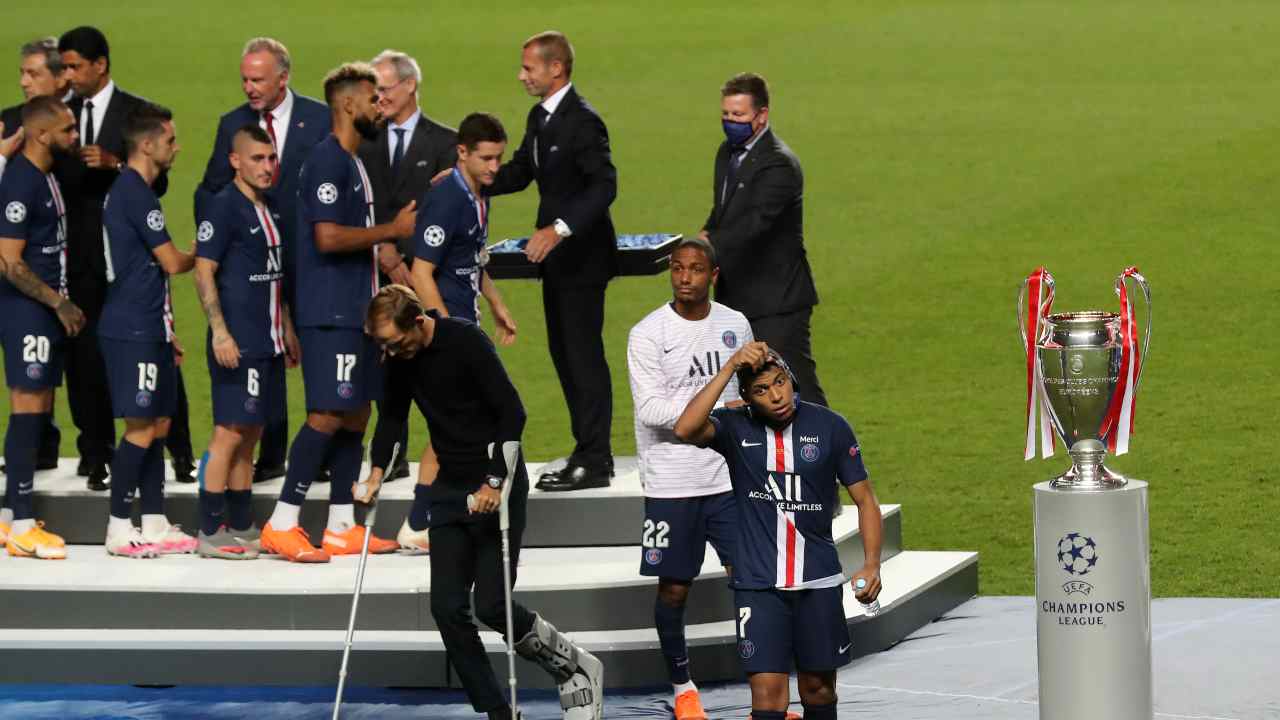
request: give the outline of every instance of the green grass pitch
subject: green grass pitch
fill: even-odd
[[[178,245],[192,244],[191,192],[205,166],[218,116],[239,103],[238,54],[248,36],[267,33],[285,41],[295,58],[294,88],[314,97],[328,68],[393,47],[415,54],[424,69],[423,108],[451,125],[473,109],[496,112],[518,138],[530,101],[515,80],[521,40],[546,27],[565,30],[578,50],[576,84],[609,123],[621,190],[612,212],[620,232],[697,231],[709,208],[711,161],[719,142],[718,84],[738,70],[759,70],[772,82],[774,127],[799,155],[806,171],[806,235],[822,299],[813,324],[819,371],[833,404],[858,430],[880,499],[905,504],[906,542],[913,549],[978,549],[984,594],[1033,593],[1030,486],[1064,469],[1068,460],[1022,462],[1023,372],[1013,306],[1017,285],[1034,266],[1045,263],[1058,277],[1058,309],[1116,308],[1111,280],[1126,264],[1140,265],[1155,293],[1155,325],[1131,455],[1112,461],[1115,469],[1151,481],[1152,580],[1157,596],[1280,596],[1280,554],[1276,553],[1280,481],[1270,463],[1280,405],[1277,328],[1280,167],[1279,4],[1258,2],[1208,3],[1188,0],[1027,2],[961,0],[788,3],[376,3],[85,3],[54,3],[12,3],[3,10],[0,47],[16,71],[20,42],[82,23],[99,24],[112,42],[114,76],[123,87],[174,107],[182,148],[164,204]],[[547,352],[537,287],[527,280],[501,283],[520,324],[520,342],[502,353],[532,417],[524,440],[533,459],[564,454],[570,446],[567,415]],[[628,327],[669,296],[665,277],[620,279],[608,291],[606,342],[615,388],[613,439],[617,454],[634,452],[624,349]],[[211,429],[203,344],[205,325],[189,277],[174,281],[198,455]],[[494,203],[494,238],[528,233],[536,199],[532,190]],[[291,375],[292,421],[302,421],[300,375]],[[0,94],[5,105],[19,100],[15,71]],[[71,427],[62,399],[58,421]],[[68,431],[62,454],[75,451]]]

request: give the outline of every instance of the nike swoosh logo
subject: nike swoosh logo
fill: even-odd
[[[676,348],[672,347],[674,348],[663,348],[663,352],[664,354],[668,354],[676,349]]]
[[[851,643],[843,646],[839,648],[838,653],[842,655],[848,651],[851,647]]]
[[[252,234],[256,234],[261,230],[261,226],[258,226],[250,228],[250,233]]]
[[[741,446],[745,448],[757,446],[760,446],[764,443],[749,443],[744,438],[741,442]]]
[[[358,184],[354,187],[354,191],[358,192],[362,189],[363,185],[361,182],[360,184]]]
[[[54,203],[55,202],[51,199],[45,203],[46,208],[47,207],[52,207]]]

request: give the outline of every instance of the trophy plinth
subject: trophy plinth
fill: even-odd
[[[1067,490],[1097,491],[1123,488],[1128,482],[1127,478],[1106,468],[1103,463],[1106,456],[1106,447],[1101,441],[1094,439],[1083,439],[1076,442],[1069,451],[1073,464],[1069,470],[1050,481],[1051,488]]]

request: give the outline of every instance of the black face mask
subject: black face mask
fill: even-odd
[[[366,140],[374,140],[377,138],[380,126],[376,120],[365,117],[357,117],[354,122],[354,126],[358,133]]]

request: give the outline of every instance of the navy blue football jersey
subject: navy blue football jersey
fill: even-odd
[[[868,478],[853,430],[843,417],[825,407],[800,401],[790,425],[778,431],[753,418],[748,408],[718,408],[710,414],[716,433],[710,446],[726,458],[739,515],[738,536],[733,575],[734,586],[741,589],[799,589],[837,586],[845,581],[831,532],[834,505],[840,501],[834,479],[846,487]]]
[[[459,171],[455,166],[451,174],[429,190],[421,202],[415,230],[415,257],[435,265],[434,278],[449,315],[477,322],[479,315],[478,301],[482,268],[481,258],[487,239],[489,199],[476,199]]]
[[[258,358],[278,356],[284,352],[283,263],[283,239],[279,230],[279,215],[270,199],[266,205],[256,205],[233,183],[228,185],[203,206],[197,229],[197,256],[218,262],[215,276],[220,302],[228,329],[244,356]]]
[[[377,249],[329,253],[321,252],[315,245],[314,224],[324,222],[350,227],[373,227],[373,192],[366,172],[360,160],[342,147],[335,136],[331,134],[311,150],[300,171],[297,234],[297,289],[298,307],[294,309],[295,324],[300,327],[317,327],[324,326],[362,328],[367,304],[378,289]]]
[[[58,181],[51,173],[45,174],[21,153],[12,159],[0,181],[0,208],[4,208],[0,221],[0,238],[24,240],[23,260],[33,273],[52,289],[66,296],[66,259],[67,255],[65,206]],[[28,299],[26,295],[13,286],[0,274],[0,301],[16,298]]]
[[[163,212],[156,194],[136,170],[126,167],[112,185],[104,201],[103,218],[103,238],[108,288],[97,332],[102,337],[135,341],[171,341],[174,332],[169,277],[154,256],[153,250],[171,242]]]

